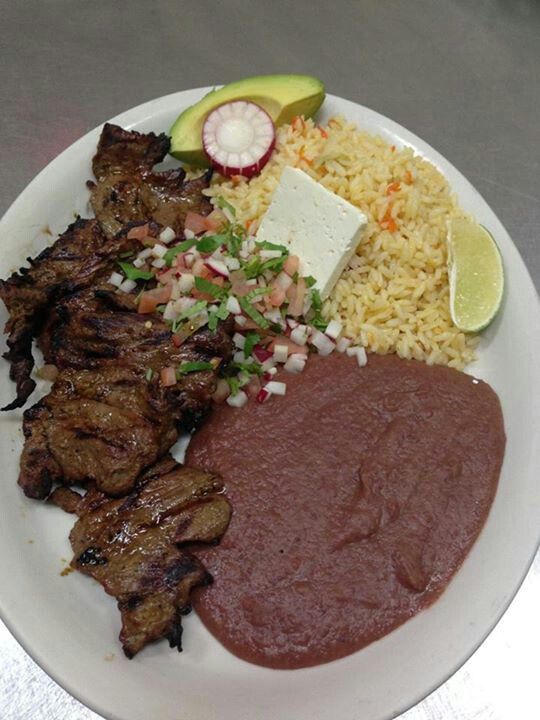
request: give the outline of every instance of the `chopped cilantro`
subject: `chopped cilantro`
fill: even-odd
[[[122,262],[118,262],[119,265],[124,273],[128,279],[133,280],[149,280],[154,277],[154,273],[147,271],[143,271],[139,269],[128,263]]]
[[[180,376],[195,372],[210,370],[214,369],[212,363],[204,361],[193,361],[191,362],[184,362],[178,367],[176,372],[178,377]]]
[[[248,331],[245,336],[245,342],[243,350],[245,358],[249,357],[252,353],[254,347],[260,342],[261,336],[257,333],[253,331]]]
[[[231,214],[234,217],[236,217],[236,209],[228,202],[227,202],[223,197],[219,196],[215,198],[215,202],[219,208],[223,209],[227,209]]]
[[[238,394],[240,387],[240,381],[235,377],[228,377],[227,380],[228,383],[231,391],[231,396],[234,396],[233,397]]]
[[[196,303],[179,314],[175,322],[177,323],[183,320],[193,316],[204,310],[207,306],[207,302],[203,300],[196,302]]]
[[[211,331],[215,331],[217,327],[219,320],[226,320],[230,313],[226,306],[225,300],[220,305],[218,309],[209,313],[208,327]]]
[[[174,259],[178,254],[186,251],[192,248],[196,243],[196,239],[190,239],[186,240],[171,248],[165,253],[164,258],[168,266],[171,266]]]
[[[309,288],[313,287],[316,283],[316,279],[312,276],[305,276],[304,279],[305,282],[307,287]]]
[[[263,329],[267,329],[269,327],[269,323],[267,319],[256,309],[246,297],[239,297],[238,301],[243,311],[256,323]]]
[[[321,314],[322,306],[322,301],[320,293],[317,289],[313,288],[312,287],[311,292],[312,309],[314,313],[314,316],[310,322],[313,326],[322,331],[326,330],[328,323],[324,319]]]
[[[229,367],[234,371],[244,372],[249,374],[262,375],[263,373],[262,367],[260,363],[255,362],[249,363],[233,362]]]
[[[195,287],[198,291],[203,292],[217,298],[222,298],[226,296],[226,292],[222,288],[218,286],[206,279],[199,277],[195,277]]]
[[[148,368],[148,369],[145,375],[147,381],[151,381],[154,373],[153,372],[152,368]]]
[[[207,254],[211,254],[217,250],[221,245],[226,244],[227,236],[226,234],[218,234],[216,235],[208,235],[201,238],[197,243],[197,249],[200,253]]]
[[[289,252],[286,246],[281,245],[266,241],[256,242],[256,246],[260,249],[267,250],[279,251],[283,254],[289,255]]]

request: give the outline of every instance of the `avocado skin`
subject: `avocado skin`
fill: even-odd
[[[282,74],[249,77],[224,86],[207,94],[197,103],[189,107],[181,113],[170,129],[171,143],[170,154],[184,163],[199,167],[209,167],[209,162],[204,152],[201,139],[203,122],[209,112],[224,103],[236,100],[246,100],[256,103],[268,112],[276,126],[290,122],[297,115],[312,117],[323,103],[325,96],[325,89],[321,80],[312,76],[292,74],[288,75]]]

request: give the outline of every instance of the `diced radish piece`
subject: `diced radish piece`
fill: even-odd
[[[259,392],[256,397],[256,401],[259,403],[263,403],[268,399],[270,398],[270,394],[265,388],[261,388]]]
[[[195,279],[193,274],[189,273],[183,273],[180,277],[177,282],[177,286],[181,293],[187,293],[191,291],[194,286],[194,281]]]
[[[235,322],[237,326],[243,329],[249,329],[245,327],[247,324],[248,319],[242,315],[238,314],[235,318]]]
[[[269,376],[265,379],[269,380],[272,377],[277,374],[278,370],[276,367],[270,367],[265,374],[265,376]]]
[[[237,298],[231,295],[227,298],[226,308],[229,312],[235,315],[239,315],[241,312],[241,308]]]
[[[271,259],[280,258],[282,255],[281,251],[277,250],[261,250],[259,254],[261,258],[266,259]]]
[[[290,329],[294,329],[299,326],[300,323],[296,320],[292,318],[288,317],[286,321]]]
[[[308,331],[307,326],[303,325],[299,325],[291,331],[290,338],[296,344],[301,346],[306,344],[308,337]]]
[[[264,312],[264,317],[272,323],[281,324],[282,320],[281,314],[279,310],[278,309],[275,309]]]
[[[297,354],[291,354],[284,365],[284,369],[289,372],[295,373],[299,373],[303,371],[305,367],[306,361],[306,356]]]
[[[345,337],[341,337],[337,343],[336,348],[337,351],[342,353],[346,351],[349,346],[351,345],[352,341],[351,339]]]
[[[271,381],[266,384],[265,388],[269,393],[282,396],[286,394],[286,383],[277,381]]]
[[[273,356],[273,353],[265,348],[258,344],[253,347],[253,354],[260,363],[264,363],[267,360]]]
[[[226,264],[222,261],[211,257],[205,261],[205,265],[211,270],[218,275],[224,278],[229,278],[229,270]]]
[[[230,394],[230,388],[229,384],[226,379],[220,378],[217,382],[216,389],[212,396],[212,398],[215,402],[219,404],[224,402]]]
[[[328,324],[325,333],[327,336],[334,340],[338,338],[342,331],[342,325],[339,321],[335,320],[331,320]]]
[[[136,283],[134,280],[126,279],[118,286],[118,289],[123,292],[128,293],[135,289],[136,285]]]
[[[288,357],[288,349],[287,345],[275,344],[274,346],[273,357],[276,362],[281,363],[285,363]]]
[[[264,373],[269,372],[275,369],[275,362],[273,358],[273,356],[262,363],[261,367]]]
[[[159,269],[163,268],[166,264],[166,262],[164,258],[156,258],[152,263],[152,267],[158,268]]]
[[[144,260],[137,257],[133,262],[133,265],[137,268],[141,268],[145,263],[145,261]]]
[[[334,342],[323,333],[317,330],[312,334],[310,341],[317,349],[320,355],[325,356],[329,355],[336,347]]]
[[[354,356],[356,357],[358,364],[361,368],[367,364],[367,356],[366,352],[364,348],[360,346],[353,346],[355,347],[350,347],[346,349],[346,354],[351,357]]]
[[[232,338],[233,342],[237,348],[243,349],[245,344],[245,336],[239,333],[235,333]]]
[[[144,224],[130,229],[127,234],[127,239],[141,240],[147,236],[148,236],[149,229],[148,224]]]
[[[284,272],[280,272],[274,281],[276,285],[280,287],[285,291],[290,287],[293,281],[291,276]]]
[[[161,370],[161,381],[162,385],[166,387],[175,385],[177,383],[175,369],[172,367],[166,367]]]
[[[170,321],[175,319],[177,314],[174,309],[174,303],[173,301],[169,301],[166,306],[163,315],[163,319],[167,321]]]
[[[152,254],[152,248],[146,248],[140,252],[137,257],[138,259],[145,260],[151,256]]]
[[[275,143],[275,130],[273,122],[269,115],[259,105],[243,100],[239,100],[220,105],[207,115],[202,128],[202,139],[205,152],[214,167],[224,176],[240,175],[250,177],[260,172],[271,156]]]
[[[207,226],[206,217],[192,211],[188,211],[186,214],[185,221],[184,225],[185,229],[192,231],[196,235],[204,232],[207,230]]]
[[[239,390],[237,394],[233,396],[234,395],[229,395],[226,400],[227,404],[233,407],[239,408],[244,406],[247,402],[248,398],[247,394],[243,391]]]
[[[159,238],[163,243],[168,244],[174,240],[176,236],[175,231],[171,227],[167,227],[160,233]]]
[[[120,286],[124,280],[124,278],[120,273],[114,272],[110,275],[110,276],[108,280],[109,283],[117,287],[121,287]]]
[[[191,307],[196,303],[196,299],[192,297],[182,297],[175,301],[174,306],[175,312],[179,313],[183,312]]]
[[[245,359],[245,358],[244,354],[242,350],[235,352],[233,356],[233,362],[238,363],[243,363]]]
[[[278,286],[275,286],[272,291],[268,297],[270,304],[275,307],[280,307],[285,300],[286,295],[284,289]]]
[[[299,267],[299,258],[294,255],[290,255],[286,260],[284,264],[283,269],[285,273],[292,277],[298,271]]]

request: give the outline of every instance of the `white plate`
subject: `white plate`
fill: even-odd
[[[185,619],[184,653],[172,652],[164,641],[147,648],[132,661],[125,660],[118,645],[119,617],[114,600],[106,596],[99,585],[76,573],[61,578],[60,572],[71,555],[67,537],[74,519],[55,508],[25,499],[15,483],[22,440],[20,411],[2,415],[0,440],[3,468],[0,496],[2,519],[0,526],[0,613],[21,644],[56,681],[95,711],[116,720],[359,720],[386,720],[407,709],[444,681],[465,661],[495,625],[516,592],[534,556],[540,533],[540,444],[537,440],[540,423],[540,386],[538,368],[540,353],[540,312],[538,298],[522,260],[501,223],[472,185],[446,160],[416,136],[376,112],[330,95],[324,104],[323,119],[338,113],[398,145],[409,145],[440,168],[459,197],[461,205],[490,230],[499,244],[506,269],[507,291],[502,314],[483,337],[479,361],[470,370],[491,383],[501,398],[508,437],[507,449],[499,489],[487,523],[471,553],[441,598],[432,606],[378,642],[353,655],[319,667],[294,671],[274,671],[245,663],[229,654],[205,629],[194,614]],[[63,231],[75,212],[88,215],[85,181],[91,177],[90,163],[99,135],[100,127],[76,142],[39,174],[14,203],[0,223],[1,250],[0,276],[4,277],[49,240],[42,230],[48,225],[55,234]],[[112,121],[142,131],[167,131],[179,111],[199,99],[208,88],[171,94],[128,111]],[[0,398],[4,403],[15,395],[4,365],[0,377]]]

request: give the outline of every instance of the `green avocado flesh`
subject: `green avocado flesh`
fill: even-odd
[[[170,130],[171,142],[170,154],[184,163],[201,167],[209,166],[209,162],[204,152],[202,142],[202,126],[209,112],[224,103],[236,100],[247,100],[255,103],[267,111],[276,126],[290,122],[296,115],[313,116],[325,99],[325,91],[323,83],[315,77],[304,75],[283,75],[254,76],[232,83],[209,93],[197,103],[189,107],[180,114]]]

